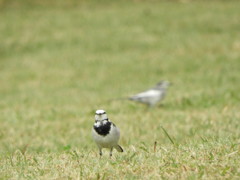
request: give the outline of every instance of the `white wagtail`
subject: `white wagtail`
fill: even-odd
[[[156,105],[159,101],[163,100],[167,92],[167,89],[170,84],[168,81],[160,81],[156,86],[145,91],[132,96],[127,99],[134,101],[135,101],[146,104],[150,107],[152,107]]]
[[[119,152],[123,152],[123,150],[122,148],[118,143],[120,136],[120,130],[116,127],[114,123],[113,123],[109,120],[107,115],[105,111],[103,110],[97,110],[95,116],[95,121],[94,125],[92,129],[92,135],[99,149],[99,153],[101,157],[102,155],[102,148],[109,148],[110,150],[110,158],[112,155],[113,148],[114,148]]]

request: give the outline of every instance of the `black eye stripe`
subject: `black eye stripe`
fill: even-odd
[[[101,113],[96,113],[96,115],[102,115],[107,113],[105,112]]]

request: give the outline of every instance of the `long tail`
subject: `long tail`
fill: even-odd
[[[107,102],[110,102],[124,100],[128,100],[128,97],[123,97],[119,98],[116,98],[107,100]]]
[[[123,152],[124,151],[122,147],[119,145],[118,145],[114,147],[118,152]]]

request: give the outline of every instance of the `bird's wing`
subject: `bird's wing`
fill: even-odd
[[[161,93],[159,90],[152,90],[154,89],[146,91],[145,91],[135,95],[129,98],[132,99],[146,98],[150,97],[148,98],[152,97],[157,96]]]

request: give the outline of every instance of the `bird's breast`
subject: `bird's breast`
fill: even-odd
[[[111,124],[112,123],[108,122],[104,124],[102,124],[99,126],[94,125],[93,127],[96,132],[100,135],[103,136],[107,136],[105,135],[109,134],[111,128]]]

